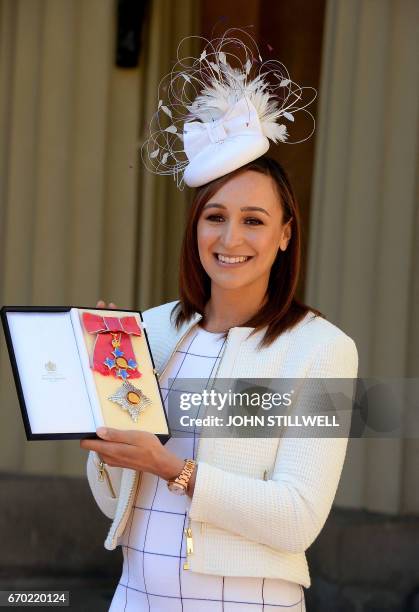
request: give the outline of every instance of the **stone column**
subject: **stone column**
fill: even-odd
[[[418,346],[418,325],[413,325],[414,297],[412,286],[418,265],[412,258],[415,240],[414,221],[418,211],[416,194],[418,138],[418,91],[419,87],[417,29],[419,4],[414,0],[329,0],[327,7],[317,139],[315,175],[312,204],[306,295],[306,302],[318,308],[356,341],[360,359],[359,377],[401,378],[412,374],[412,345]],[[339,505],[395,513],[403,511],[406,492],[413,483],[414,473],[405,462],[414,461],[415,454],[403,440],[351,440],[340,489],[336,500]],[[419,499],[409,502],[409,511],[419,511]],[[402,476],[411,472],[412,483]]]

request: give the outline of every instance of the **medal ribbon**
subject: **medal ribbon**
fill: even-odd
[[[112,317],[100,316],[95,314],[84,312],[82,316],[84,326],[87,332],[93,334],[97,334],[93,354],[93,370],[98,372],[106,376],[112,375],[117,378],[138,378],[143,375],[138,371],[130,335],[141,336],[142,334],[135,317],[130,316],[122,317]],[[116,363],[114,367],[110,367],[106,362],[110,364],[117,359],[114,354],[114,350],[118,350],[122,355],[121,360],[130,365],[126,368],[120,367]],[[116,339],[120,340],[117,349],[113,343]]]

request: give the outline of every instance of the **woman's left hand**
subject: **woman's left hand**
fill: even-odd
[[[156,435],[146,431],[123,430],[99,427],[96,432],[101,439],[97,440],[85,439],[80,441],[80,447],[97,452],[101,460],[109,466],[128,468],[138,471],[149,472],[167,480],[174,478],[180,473],[184,465],[184,460],[165,448]]]

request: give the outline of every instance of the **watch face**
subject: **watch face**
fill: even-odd
[[[171,492],[177,495],[181,495],[185,494],[185,488],[181,485],[175,482],[168,484],[168,488],[169,488]]]

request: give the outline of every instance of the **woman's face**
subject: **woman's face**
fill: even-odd
[[[283,218],[281,202],[273,179],[259,172],[248,170],[231,179],[218,190],[204,206],[197,224],[197,232],[198,248],[201,262],[212,283],[223,289],[241,289],[268,284],[270,270],[279,249],[285,250],[291,235],[290,223],[283,225]]]

